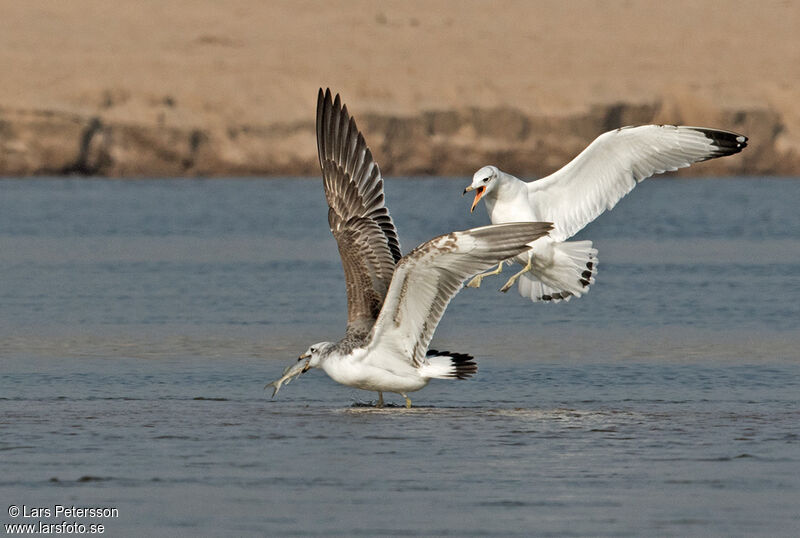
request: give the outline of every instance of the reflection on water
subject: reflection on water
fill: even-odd
[[[324,198],[318,180],[132,181],[50,180],[0,182],[0,446],[5,464],[0,490],[9,503],[38,506],[69,504],[118,506],[121,518],[106,523],[109,534],[234,535],[529,535],[534,528],[541,535],[791,535],[797,529],[799,388],[800,258],[800,182],[728,179],[648,181],[583,232],[599,249],[600,273],[589,295],[564,305],[532,305],[514,293],[498,294],[502,277],[461,293],[450,306],[433,344],[478,356],[479,374],[467,382],[436,381],[412,397],[416,407],[365,408],[376,395],[337,385],[317,370],[304,375],[271,399],[263,387],[311,342],[339,337],[344,329],[345,301],[340,263],[327,227]],[[436,234],[487,223],[459,196],[464,180],[388,180],[387,199],[405,251]]]

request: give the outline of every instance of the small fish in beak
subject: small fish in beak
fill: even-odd
[[[310,355],[301,355],[298,361],[286,368],[280,378],[264,386],[265,389],[271,386],[274,390],[272,395],[273,399],[283,384],[288,384],[291,380],[305,372],[310,368]]]

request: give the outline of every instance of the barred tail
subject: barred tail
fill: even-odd
[[[590,285],[594,283],[597,267],[597,250],[593,248],[591,241],[574,241],[574,242],[553,243],[554,253],[552,262],[542,267],[538,267],[534,259],[534,269],[523,275],[519,280],[519,293],[524,297],[528,297],[534,302],[559,302],[563,300],[568,301],[572,296],[579,297],[588,291]]]

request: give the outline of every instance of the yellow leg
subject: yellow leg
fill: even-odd
[[[379,397],[378,401],[376,405],[377,408],[381,408],[384,407],[384,401],[382,392],[378,391]]]
[[[410,408],[409,409],[412,407],[412,403],[409,397],[405,394],[401,394],[405,399],[406,408]]]
[[[532,256],[529,256],[527,263],[522,270],[512,276],[500,290],[502,292],[507,292],[522,275],[532,269]]]
[[[472,279],[468,282],[467,287],[471,287],[476,288],[480,287],[482,279],[488,276],[496,275],[502,272],[503,266],[503,262],[500,262],[495,270],[484,273],[477,275]]]

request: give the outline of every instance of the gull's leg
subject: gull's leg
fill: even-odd
[[[522,275],[532,269],[532,256],[528,256],[528,262],[522,270],[512,276],[500,290],[502,292],[507,292]]]
[[[483,278],[494,275],[499,274],[502,270],[503,266],[503,262],[501,261],[495,270],[480,274],[477,275],[471,279],[467,285],[467,287],[471,287],[476,288],[480,287]]]
[[[377,408],[381,408],[384,407],[384,401],[382,392],[378,391],[379,396],[378,401],[376,405]]]
[[[406,408],[410,408],[409,409],[412,407],[412,403],[410,399],[406,394],[402,393],[400,394],[405,398]]]

